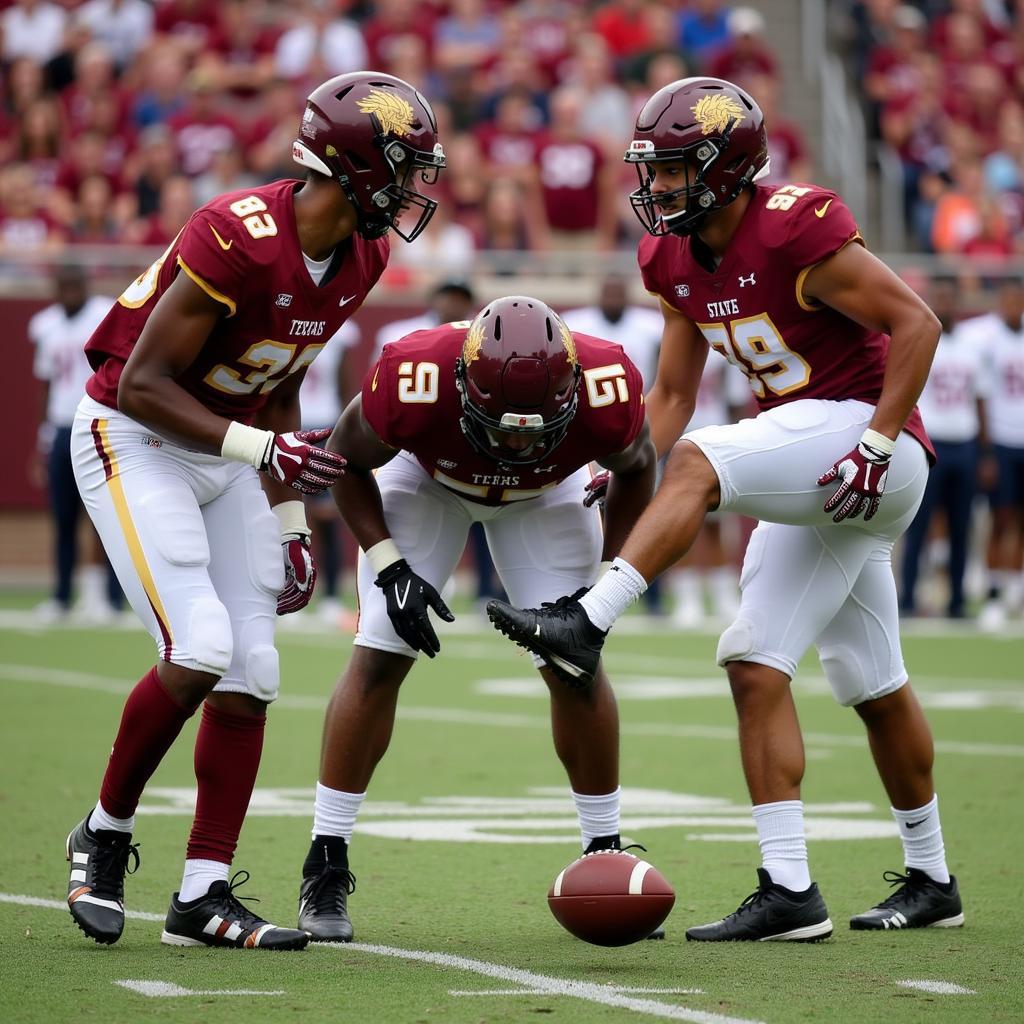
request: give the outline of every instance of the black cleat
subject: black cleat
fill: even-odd
[[[213,946],[251,949],[256,948],[274,950],[301,950],[308,944],[309,936],[303,931],[279,927],[260,918],[245,907],[233,891],[249,879],[248,872],[238,871],[229,882],[221,880],[213,883],[205,895],[189,902],[179,902],[177,891],[173,894],[161,939],[164,944],[175,946]]]
[[[907,868],[906,876],[894,871],[886,871],[882,877],[892,886],[900,885],[898,889],[875,907],[850,919],[851,930],[891,930],[909,928],[940,927],[945,928],[963,926],[964,918],[956,878],[952,876],[949,883],[941,884],[919,869]]]
[[[830,937],[833,929],[826,907],[816,884],[812,884],[806,892],[797,893],[772,882],[769,874],[764,868],[758,868],[759,889],[744,900],[736,911],[717,922],[688,929],[685,934],[688,941],[780,941],[817,942]]]
[[[540,656],[560,679],[572,687],[584,689],[594,680],[598,667],[606,633],[592,624],[578,600],[588,590],[583,587],[571,595],[560,598],[554,602],[544,602],[540,609],[518,609],[503,601],[489,600],[486,606],[488,617],[498,630],[521,646]]]
[[[310,935],[311,940],[317,942],[351,942],[353,937],[353,927],[347,911],[347,897],[355,891],[355,876],[346,868],[325,864],[317,875],[304,875],[300,890],[298,927]]]
[[[99,943],[110,944],[116,942],[123,932],[125,918],[123,900],[125,872],[134,873],[139,864],[138,844],[131,844],[131,834],[116,831],[88,829],[89,814],[66,838],[66,858],[71,863],[67,899],[72,918],[84,933]]]

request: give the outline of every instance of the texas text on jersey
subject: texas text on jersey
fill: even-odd
[[[813,185],[758,186],[722,261],[711,271],[698,237],[646,236],[639,242],[638,259],[645,287],[695,323],[711,346],[746,373],[760,409],[806,398],[841,400],[854,399],[876,403],[881,393],[889,342],[888,337],[858,324],[829,307],[816,304],[803,293],[805,278],[814,266],[851,243],[863,243],[852,214],[835,193]],[[932,449],[919,414],[915,408],[904,428],[932,454]]]
[[[336,249],[333,263],[317,287],[303,260],[296,228],[293,197],[302,182],[289,180],[220,196],[196,211],[165,253],[124,291],[85,347],[95,373],[86,387],[90,397],[115,409],[120,373],[158,300],[181,271],[226,309],[194,363],[176,381],[213,412],[249,423],[270,392],[283,378],[308,366],[342,324],[357,310],[386,267],[390,247],[386,239],[367,241],[357,233]]]
[[[462,353],[469,322],[462,322],[416,332],[384,347],[381,358],[365,380],[362,393],[363,415],[385,443],[410,452],[436,481],[460,495],[483,504],[498,505],[536,497],[588,463],[627,448],[637,436],[645,419],[641,375],[619,345],[572,332],[577,357],[582,369],[579,405],[566,435],[549,456],[532,465],[507,466],[478,453],[461,431],[462,407],[455,379],[455,363]]]

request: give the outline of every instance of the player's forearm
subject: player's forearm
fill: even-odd
[[[648,421],[650,425],[651,435],[659,459],[664,457],[672,448],[682,434],[693,414],[695,403],[693,398],[687,400],[677,395],[668,393],[656,387],[646,397],[645,401]]]
[[[273,391],[268,401],[257,413],[254,419],[254,426],[260,429],[268,430],[277,435],[299,430],[301,426],[301,408],[297,391],[286,394],[283,389],[290,384],[286,382]],[[290,485],[278,481],[266,474],[261,474],[260,483],[272,507],[287,502],[297,500],[298,496]]]
[[[927,308],[921,307],[918,314],[912,321],[893,330],[881,395],[869,426],[890,439],[896,439],[902,430],[918,399],[928,377],[941,329],[939,322]]]
[[[157,432],[194,450],[212,454],[220,454],[231,421],[214,413],[176,383],[173,378],[161,374],[131,373],[129,364],[122,375],[118,390],[117,402],[119,411]]]
[[[634,526],[648,504],[653,494],[656,480],[657,464],[653,456],[644,468],[634,473],[611,473],[605,505],[605,516],[602,561],[609,561],[617,556]]]
[[[371,471],[354,466],[350,463],[344,476],[330,489],[344,521],[362,550],[366,551],[391,536],[385,520],[381,495],[375,479]]]

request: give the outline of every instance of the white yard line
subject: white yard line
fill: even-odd
[[[125,979],[115,981],[114,984],[136,993],[150,998],[207,997],[241,996],[245,997],[266,996],[280,996],[285,994],[285,990],[250,990],[246,989],[206,990],[192,990],[173,983],[155,980],[140,980]]]
[[[524,988],[514,988],[510,989],[449,990],[449,995],[457,997],[486,996],[512,996],[531,995],[556,996],[564,994],[557,990],[544,990]],[[604,986],[609,991],[617,993],[644,994],[670,994],[674,995],[693,994],[704,994],[704,990],[699,988],[665,988],[621,986]]]
[[[476,711],[458,708],[398,706],[398,719],[506,728],[550,729],[550,719],[544,715]],[[27,665],[0,663],[0,682],[25,682],[124,695],[133,687],[135,681],[121,681],[97,674]],[[686,725],[667,723],[622,723],[620,730],[623,735],[656,736],[673,738],[736,742],[736,732],[733,726]],[[973,756],[1024,758],[1024,745],[938,740],[935,749],[940,753]],[[804,734],[805,742],[816,746],[860,748],[867,746],[864,736],[809,732]],[[304,695],[283,695],[274,705],[282,709],[322,712],[328,699]]]
[[[755,1019],[735,1017],[647,999],[636,998],[624,991],[594,983],[554,977],[480,960],[444,953],[404,949],[382,945],[355,943],[319,943],[309,946],[310,951],[335,949],[347,952],[358,952],[423,963],[448,969],[460,970],[494,979],[530,990],[536,996],[565,996],[592,1003],[621,1008],[653,1017],[689,1021],[695,1024],[762,1024]],[[67,911],[66,902],[0,892],[0,902]],[[164,916],[127,910],[126,917],[151,921],[162,921]],[[222,993],[192,993],[187,990],[158,992],[154,990],[143,995],[214,995]],[[119,982],[114,983],[140,991],[136,986],[173,985],[163,982]],[[224,992],[230,996],[238,993]]]
[[[973,995],[977,994],[975,990],[950,982],[931,980],[899,980],[896,985],[906,988],[923,991],[931,994],[950,995]]]

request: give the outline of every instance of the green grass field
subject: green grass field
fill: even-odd
[[[359,888],[350,902],[357,943],[294,954],[167,948],[159,944],[162,915],[178,882],[192,799],[191,724],[150,784],[137,822],[142,868],[128,880],[126,902],[133,916],[117,946],[98,947],[76,930],[64,907],[63,839],[93,802],[125,692],[152,661],[152,643],[142,632],[61,629],[37,632],[0,623],[0,677],[6,710],[0,721],[2,823],[6,840],[0,870],[0,1021],[224,1022],[246,1017],[263,1022],[488,1022],[533,1020],[537,1013],[568,1023],[664,1018],[706,1022],[1024,1021],[1024,963],[1022,959],[1024,732],[1024,639],[929,631],[905,639],[911,675],[928,708],[938,744],[937,780],[950,863],[960,880],[968,923],[963,929],[879,934],[848,931],[846,918],[883,898],[882,871],[901,867],[899,843],[855,713],[833,704],[814,661],[796,687],[809,756],[805,788],[812,872],[824,893],[837,932],[823,945],[697,945],[684,942],[684,928],[729,913],[754,886],[758,853],[740,769],[726,680],[713,663],[713,635],[674,635],[667,625],[615,635],[606,660],[619,694],[623,726],[624,833],[648,846],[648,857],[677,888],[666,941],[610,950],[587,946],[562,931],[548,912],[545,895],[553,876],[578,853],[574,813],[550,741],[545,697],[527,658],[489,630],[443,635],[442,657],[421,664],[406,685],[392,747],[373,782],[351,853]],[[282,634],[283,697],[272,712],[260,778],[235,865],[253,873],[242,892],[262,897],[255,909],[278,923],[294,923],[300,865],[307,848],[323,706],[350,649],[348,637],[311,632]],[[945,994],[902,985],[908,981],[945,982],[964,990]]]

